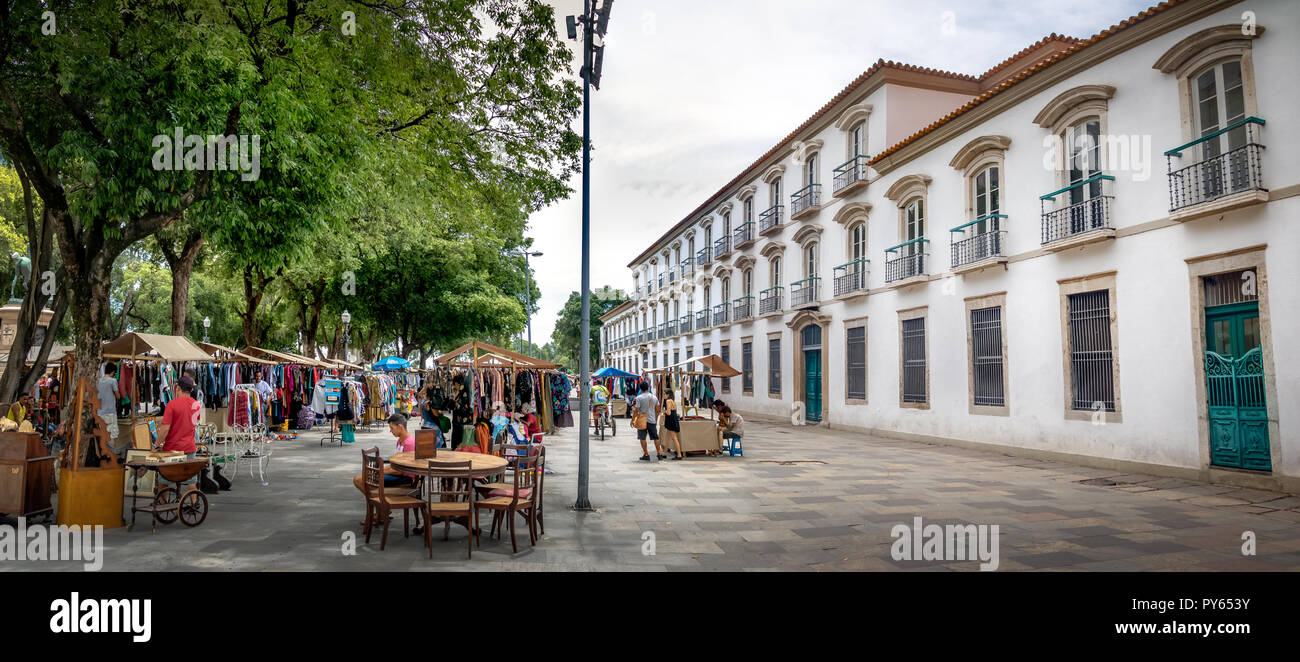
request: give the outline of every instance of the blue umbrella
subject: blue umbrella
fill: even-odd
[[[391,370],[399,370],[408,368],[410,364],[408,360],[391,356],[381,360],[373,365],[373,369],[386,371]]]
[[[607,366],[594,373],[593,372],[593,377],[605,378],[606,377],[631,378],[639,377],[639,375],[633,374],[611,366]]]

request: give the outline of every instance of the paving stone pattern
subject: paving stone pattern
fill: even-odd
[[[641,462],[639,446],[626,426],[614,438],[592,439],[590,495],[596,512],[575,512],[578,434],[571,428],[547,439],[549,464],[555,473],[546,476],[546,535],[532,548],[520,523],[521,553],[511,554],[509,540],[484,539],[471,560],[465,560],[464,530],[454,526],[447,542],[436,529],[433,561],[418,538],[403,539],[400,516],[395,518],[386,551],[379,552],[378,533],[368,545],[360,534],[363,501],[351,481],[360,470],[360,450],[377,445],[387,455],[395,441],[386,433],[359,434],[356,445],[320,447],[318,432],[276,444],[267,486],[243,473],[230,491],[212,497],[208,521],[193,530],[172,523],[151,535],[148,525],[106,531],[105,570],[325,570],[428,571],[494,570],[743,571],[978,571],[978,561],[896,561],[891,558],[892,527],[922,517],[926,524],[999,525],[1000,571],[1057,570],[1300,571],[1300,496],[1108,471],[977,451],[757,420],[747,425],[746,457],[693,457],[683,461]],[[81,569],[81,563],[8,563],[5,570]],[[1242,556],[1244,531],[1257,535],[1257,556]],[[654,555],[643,554],[645,532],[653,533]],[[343,554],[345,538],[356,536],[355,555]]]

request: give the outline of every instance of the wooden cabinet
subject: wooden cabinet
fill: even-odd
[[[55,457],[49,454],[37,433],[22,433],[14,431],[0,432],[0,512],[18,516],[31,516],[52,513],[51,497],[53,490],[53,473]]]

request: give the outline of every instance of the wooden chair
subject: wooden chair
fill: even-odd
[[[478,537],[477,510],[471,461],[458,462],[429,460],[424,480],[427,487],[424,505],[425,520],[424,527],[425,542],[429,549],[429,555],[432,559],[432,524],[437,518],[444,521],[444,540],[448,540],[451,521],[464,518],[467,531],[467,558],[472,558],[472,548]]]
[[[508,474],[514,471],[518,459],[534,453],[536,447],[528,445],[508,444],[497,445],[496,454],[507,459],[507,466],[503,472],[492,476],[493,480],[485,483],[481,483],[476,486],[481,495],[486,496],[488,492],[498,489],[512,489],[514,485],[513,480],[509,478]]]
[[[385,550],[390,523],[388,518],[393,510],[403,511],[405,536],[409,538],[409,511],[423,508],[424,502],[419,498],[402,495],[387,495],[385,491],[383,462],[379,455],[378,446],[369,450],[362,450],[363,460],[362,486],[366,502],[366,518],[363,526],[366,537],[366,544],[370,543],[371,534],[377,518],[384,524],[380,550]]]
[[[528,518],[530,543],[535,545],[537,537],[536,526],[536,505],[540,492],[537,478],[541,470],[539,463],[541,455],[519,457],[516,463],[511,487],[507,489],[494,489],[490,491],[488,497],[477,502],[477,508],[485,508],[493,511],[492,533],[497,533],[502,517],[507,517],[511,535],[513,553],[518,552],[515,528],[515,514],[523,515]]]

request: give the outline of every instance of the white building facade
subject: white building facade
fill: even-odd
[[[1289,145],[1300,144],[1300,71],[1289,35],[1300,28],[1300,3],[1187,0],[1163,4],[1087,40],[1049,36],[978,77],[880,61],[630,263],[635,299],[605,316],[603,362],[636,372],[713,352],[743,373],[724,382],[720,397],[740,411],[786,417],[798,410],[809,423],[898,437],[1009,450],[1020,454],[1255,486],[1300,490],[1300,378],[1299,328],[1300,156]]]

